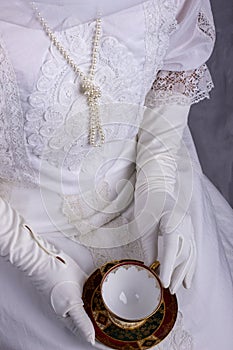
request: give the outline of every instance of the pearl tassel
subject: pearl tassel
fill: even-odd
[[[99,99],[101,96],[101,91],[100,87],[94,84],[94,79],[96,70],[96,66],[99,54],[98,55],[101,32],[101,22],[102,22],[100,18],[96,19],[96,29],[94,38],[93,43],[93,47],[90,71],[88,75],[85,75],[74,61],[70,56],[68,51],[64,48],[55,35],[45,20],[42,16],[34,2],[31,2],[31,5],[43,29],[53,45],[54,45],[75,73],[82,79],[81,83],[82,93],[86,96],[89,109],[90,116],[89,135],[89,141],[90,145],[97,147],[105,142],[105,136],[102,125],[101,125],[99,109]]]

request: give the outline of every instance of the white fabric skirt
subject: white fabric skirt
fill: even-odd
[[[162,350],[233,350],[233,335],[232,331],[233,321],[233,285],[232,281],[233,271],[233,212],[231,208],[222,196],[202,172],[199,163],[191,136],[189,133],[186,137],[186,143],[192,156],[194,167],[194,187],[190,210],[194,226],[198,251],[197,269],[192,286],[188,291],[181,287],[177,294],[179,307],[179,314],[175,327],[165,340],[160,343],[155,349]],[[0,257],[0,350],[85,350],[94,349],[85,340],[72,334],[57,317],[52,310],[38,293],[27,278],[20,271]],[[75,259],[87,273],[91,273],[95,268],[89,252],[83,247],[57,232],[43,235],[46,239],[58,246]],[[146,250],[148,262],[153,254],[153,246],[148,242]],[[100,343],[96,347],[106,349]]]

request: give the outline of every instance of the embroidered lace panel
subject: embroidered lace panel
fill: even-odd
[[[156,350],[193,350],[193,339],[189,332],[187,332],[184,328],[184,323],[183,316],[181,312],[178,312],[177,319],[174,327],[170,334],[159,344],[153,349]]]
[[[215,38],[216,36],[214,24],[210,21],[204,12],[199,12],[198,17],[198,28],[213,41],[215,41]]]
[[[79,81],[68,65],[64,61],[58,52],[51,46],[46,62],[42,66],[39,79],[36,85],[36,91],[32,93],[29,99],[30,107],[25,115],[27,119],[25,126],[27,141],[32,153],[37,157],[45,159],[52,165],[60,166],[61,161],[66,169],[77,170],[79,164],[90,149],[87,134],[89,116],[85,96],[79,92]],[[106,106],[112,103],[127,103],[140,104],[140,92],[138,88],[138,80],[143,81],[143,68],[126,46],[120,43],[115,37],[103,36],[100,43],[100,62],[96,74],[96,84],[101,86],[102,94],[101,105]],[[69,48],[73,57],[88,63],[91,58],[91,39],[95,27],[93,23],[78,26],[58,34],[60,40],[64,46]],[[106,141],[111,140],[114,134],[118,137],[124,137],[127,129],[113,123],[107,126],[106,135]],[[111,119],[111,113],[106,112],[104,115]],[[110,122],[103,117],[103,123]]]
[[[136,240],[136,241],[130,243],[126,245],[119,247],[107,249],[95,248],[88,248],[92,256],[92,258],[93,262],[96,267],[97,268],[106,263],[110,261],[127,259],[131,259],[138,260],[143,262],[145,260],[144,258],[143,251],[141,246],[141,242],[140,240]]]
[[[88,113],[85,97],[79,93],[79,83],[77,79],[55,48],[51,46],[46,61],[42,67],[39,79],[36,85],[36,91],[32,93],[29,99],[30,107],[26,114],[27,121],[25,127],[28,145],[32,153],[37,157],[45,159],[51,164],[59,167],[62,162],[66,169],[77,170],[81,161],[89,151],[88,138],[84,131],[88,129]],[[101,86],[102,92],[101,105],[115,103],[128,103],[140,106],[145,99],[145,95],[150,88],[154,77],[161,64],[169,43],[169,36],[175,25],[175,8],[173,0],[163,1],[156,1],[152,0],[144,3],[145,20],[146,24],[145,41],[146,46],[144,68],[140,64],[131,51],[114,37],[103,35],[100,44],[100,58],[96,75],[96,84]],[[91,58],[91,40],[94,29],[94,23],[90,24],[79,25],[58,34],[59,39],[65,47],[69,48],[72,57],[88,63]],[[103,117],[106,134],[106,141],[112,140],[113,136],[120,138],[127,136],[133,138],[137,132],[136,128],[128,127],[128,134],[126,125],[121,127],[115,123],[114,115],[106,112],[112,120],[107,120]],[[130,123],[127,113],[123,121],[124,113],[121,113],[121,123]],[[141,81],[141,89],[138,88],[138,81]]]
[[[206,98],[209,98],[209,93],[214,86],[208,69],[205,63],[202,66],[194,70],[190,71],[172,72],[174,71],[160,71],[158,74],[156,79],[153,84],[151,89],[146,98],[146,106],[152,108],[161,105],[165,104],[176,103],[184,105],[188,105],[196,103]]]
[[[76,227],[75,234],[70,238],[77,240],[81,239],[80,236],[92,232],[101,227],[108,225],[111,227],[118,227],[122,225],[127,223],[120,215],[120,211],[113,210],[108,212],[106,209],[106,205],[111,203],[111,190],[109,185],[107,181],[103,181],[94,189],[88,193],[84,195],[65,195],[63,198],[63,206],[62,210],[64,214],[68,217],[69,223]]]
[[[16,78],[14,70],[12,66],[4,43],[0,40],[0,176],[1,180],[5,180],[7,182],[14,182],[18,184],[23,183],[33,186],[35,179],[29,163],[24,142],[23,121],[23,117]]]
[[[144,88],[142,98],[144,100],[146,95],[150,88],[159,69],[161,69],[162,63],[168,48],[169,44],[169,38],[172,33],[176,30],[177,26],[176,16],[177,6],[175,5],[173,0],[160,0],[158,1],[144,2],[145,21],[146,33],[146,63],[144,69],[145,73]]]
[[[5,201],[9,202],[11,197],[12,189],[12,184],[9,182],[2,181],[0,178],[0,197],[4,199]]]
[[[124,182],[121,182],[121,188],[115,184],[117,188],[114,188],[113,184],[109,184],[106,179],[87,191],[80,194],[68,195],[63,196],[63,203],[62,212],[67,217],[68,221],[75,229],[70,232],[65,232],[70,238],[86,246],[94,248],[92,250],[93,252],[96,247],[98,252],[100,248],[106,248],[110,249],[113,247],[121,247],[137,239],[136,234],[130,231],[128,225],[132,218],[132,213],[134,196],[135,176],[134,168],[131,164],[129,168],[125,171]],[[130,178],[130,172],[132,175]],[[115,183],[115,178],[113,182]]]

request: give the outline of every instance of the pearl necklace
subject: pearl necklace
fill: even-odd
[[[89,141],[90,145],[95,146],[99,146],[104,143],[105,137],[102,125],[100,120],[99,105],[98,101],[101,96],[101,90],[99,86],[95,85],[94,80],[96,69],[97,60],[99,55],[98,55],[101,32],[101,22],[102,22],[100,18],[96,19],[96,29],[93,42],[93,47],[91,63],[89,74],[85,75],[74,61],[70,56],[68,52],[61,44],[51,29],[46,21],[42,16],[40,12],[35,3],[36,2],[30,2],[31,6],[34,11],[36,16],[42,27],[44,31],[49,38],[51,42],[56,48],[60,53],[72,69],[81,79],[81,86],[83,94],[86,96],[89,109],[90,116],[89,135]]]

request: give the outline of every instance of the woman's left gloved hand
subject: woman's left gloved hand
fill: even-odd
[[[187,119],[190,107],[173,104],[146,110],[138,136],[137,156],[136,160],[137,174],[135,189],[135,228],[141,233],[144,250],[149,256],[152,248],[152,244],[157,246],[152,249],[159,254],[151,259],[160,258],[160,277],[165,287],[170,287],[171,292],[175,293],[182,284],[189,289],[195,271],[196,261],[196,248],[194,231],[191,219],[188,212],[192,189],[192,165],[182,140],[184,130],[187,125]]]
[[[176,293],[183,282],[184,288],[190,288],[193,277],[195,271],[197,255],[194,231],[190,215],[186,212],[177,204],[173,198],[168,195],[166,199],[166,207],[160,219],[159,226],[159,236],[162,245],[160,255],[160,277],[165,288],[169,287],[172,294]]]

